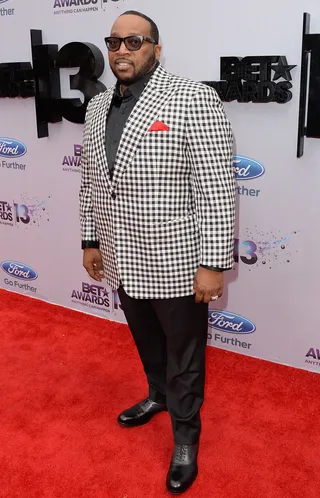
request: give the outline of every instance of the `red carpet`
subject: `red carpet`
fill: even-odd
[[[130,430],[119,428],[115,422],[118,412],[146,395],[142,370],[127,327],[2,291],[0,295],[0,497],[12,498],[160,498],[168,495],[165,490],[165,478],[172,450],[171,429],[168,414],[160,414],[146,426]],[[199,498],[318,498],[320,494],[320,376],[208,347],[208,365],[206,399],[204,408],[199,477],[194,486],[183,496]]]

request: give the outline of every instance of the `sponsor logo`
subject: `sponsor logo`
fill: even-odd
[[[0,16],[9,16],[14,15],[14,8],[9,8],[1,7],[1,4],[3,4],[9,0],[0,0]]]
[[[246,188],[243,184],[240,188],[240,186],[235,187],[239,195],[242,196],[258,197],[261,191],[260,189]]]
[[[245,156],[235,155],[233,162],[235,172],[235,176],[237,180],[248,180],[255,179],[263,175],[265,171],[265,169],[263,165],[257,161],[253,159],[249,158]]]
[[[252,345],[252,344],[234,337],[230,338],[231,337],[225,337],[218,333],[215,333],[209,332],[207,336],[208,340],[212,341],[213,339],[216,343],[225,345],[225,344],[234,346],[243,349],[250,349]]]
[[[23,156],[27,151],[27,149],[25,145],[21,142],[17,140],[8,138],[4,138],[0,137],[0,155],[1,157],[10,158],[15,158]]]
[[[3,271],[12,277],[17,278],[21,280],[25,280],[29,281],[37,279],[38,275],[36,271],[29,266],[19,262],[8,260],[10,261],[5,261],[1,263],[1,267]]]
[[[217,331],[235,334],[252,334],[256,329],[255,325],[249,320],[240,315],[223,310],[208,309],[208,322],[209,328],[219,330]],[[235,337],[226,337],[209,329],[207,338],[211,341],[214,341],[219,344],[234,346],[243,349],[250,349],[252,344],[241,339],[241,340]]]
[[[26,165],[15,162],[8,162],[3,160],[3,161],[0,162],[0,166],[2,166],[2,168],[14,170],[21,170],[25,171],[26,167]]]
[[[307,353],[305,363],[312,364],[310,365],[320,366],[320,349],[312,348],[310,348]]]
[[[104,286],[95,284],[90,284],[82,281],[82,286],[81,290],[74,289],[71,294],[72,302],[75,304],[79,304],[83,306],[98,310],[107,313],[114,312],[119,309],[122,310],[121,305],[119,301],[118,293],[115,291],[106,289]]]
[[[225,332],[236,334],[248,334],[253,333],[256,329],[255,325],[249,320],[241,316],[227,311],[215,310],[209,309],[208,316],[208,323],[209,327]]]
[[[26,146],[20,141],[8,138],[0,138],[0,157],[3,157],[7,159],[14,159],[22,156],[26,154],[27,150]],[[20,170],[25,170],[27,166],[16,161],[11,162],[4,160],[0,161],[0,165],[3,169]]]
[[[235,155],[233,162],[236,180],[239,181],[250,180],[258,178],[264,174],[265,170],[263,165],[257,161],[249,158],[245,156]],[[243,185],[235,187],[239,195],[242,196],[258,197],[261,191],[262,190],[252,188],[248,188]]]
[[[62,166],[63,166],[62,170],[67,172],[71,172],[80,173],[82,147],[82,145],[78,144],[74,144],[73,149],[73,155],[65,155],[62,162]]]

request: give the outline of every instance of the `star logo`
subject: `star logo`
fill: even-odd
[[[8,202],[6,207],[8,212],[12,212],[12,205],[11,207],[9,203]]]
[[[295,65],[289,65],[287,64],[287,60],[285,56],[280,56],[279,59],[278,63],[276,66],[272,67],[272,69],[275,73],[272,81],[276,81],[281,78],[285,79],[287,81],[291,81],[292,79],[291,74],[291,70],[295,68],[297,66]]]

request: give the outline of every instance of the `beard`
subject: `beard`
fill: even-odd
[[[156,56],[154,51],[138,71],[134,71],[134,74],[130,77],[124,77],[118,74],[117,70],[110,66],[112,71],[114,75],[117,79],[119,83],[128,86],[134,83],[142,78],[151,71],[154,66],[156,62]]]

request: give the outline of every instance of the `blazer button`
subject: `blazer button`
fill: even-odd
[[[116,199],[116,197],[117,197],[115,192],[111,192],[113,193],[111,195],[112,199]]]

